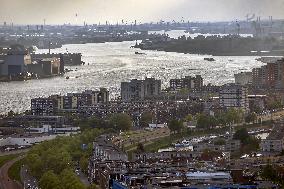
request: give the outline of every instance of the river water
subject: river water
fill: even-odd
[[[234,81],[234,74],[243,71],[249,71],[254,67],[258,67],[263,64],[255,60],[256,57],[228,57],[224,56],[220,57],[213,57],[217,60],[213,62],[204,61],[204,58],[210,56],[202,55],[180,54],[179,53],[152,51],[143,51],[147,55],[135,55],[136,49],[129,48],[136,42],[121,42],[117,43],[87,44],[73,44],[65,45],[61,48],[52,50],[53,53],[63,52],[82,53],[82,60],[87,63],[82,66],[71,67],[73,71],[68,73],[64,76],[38,80],[33,80],[17,82],[0,83],[0,114],[12,110],[16,112],[20,112],[30,108],[30,102],[31,98],[40,97],[46,97],[53,94],[64,94],[72,92],[79,92],[88,89],[97,89],[101,87],[105,87],[109,89],[113,97],[119,94],[120,82],[129,80],[134,78],[141,79],[148,77],[154,77],[162,80],[163,83],[162,88],[166,87],[170,78],[177,78],[188,75],[202,74],[206,84],[209,83],[220,85],[225,83]],[[37,50],[37,53],[46,53],[48,50]],[[68,75],[70,79],[66,79]]]

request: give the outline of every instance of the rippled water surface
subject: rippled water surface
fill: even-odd
[[[213,57],[217,60],[213,62],[204,61],[204,57],[209,57],[204,55],[196,55],[150,51],[144,51],[147,55],[135,55],[136,49],[130,49],[130,46],[135,44],[135,42],[124,42],[120,43],[88,44],[75,44],[65,45],[59,49],[51,50],[55,53],[62,52],[78,52],[82,53],[82,58],[87,64],[83,66],[70,67],[73,71],[65,74],[65,76],[39,80],[33,80],[21,82],[0,83],[0,92],[1,96],[0,103],[0,112],[6,112],[11,110],[18,111],[27,110],[30,106],[30,98],[48,96],[52,94],[64,94],[71,92],[82,91],[86,89],[97,89],[100,87],[108,87],[113,96],[119,93],[120,82],[135,78],[141,79],[145,77],[155,77],[163,80],[163,87],[167,86],[168,82],[170,78],[177,78],[188,75],[200,74],[204,77],[205,83],[211,83],[220,85],[225,83],[234,81],[234,74],[243,71],[250,71],[253,67],[257,67],[263,64],[255,60],[256,57]],[[47,50],[38,50],[37,54],[47,52]],[[67,75],[71,78],[68,80],[64,79]]]

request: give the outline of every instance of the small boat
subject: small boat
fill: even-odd
[[[204,58],[204,60],[209,61],[215,61],[215,59],[213,58]]]
[[[145,55],[145,53],[135,52],[136,55]]]

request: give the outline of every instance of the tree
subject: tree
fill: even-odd
[[[226,143],[227,142],[223,139],[219,139],[215,141],[214,140],[214,145],[225,145]]]
[[[275,169],[273,168],[271,164],[267,164],[264,168],[261,173],[261,175],[263,178],[271,180],[271,179],[274,180],[277,176]]]
[[[72,170],[73,169],[64,169],[61,173],[60,175],[61,181],[63,188],[64,189],[86,189],[86,188],[83,184],[75,174]]]
[[[203,129],[209,129],[213,127],[218,125],[218,121],[215,117],[211,116],[208,116],[202,113],[203,114],[198,114],[197,117],[197,127]]]
[[[257,114],[253,112],[249,114],[245,117],[245,122],[247,123],[251,123],[251,122],[255,123],[256,120],[257,122]]]
[[[190,114],[189,114],[183,119],[187,122],[189,122],[193,121],[193,116]]]
[[[144,153],[145,152],[144,145],[142,143],[138,143],[136,151],[138,153]]]
[[[87,173],[88,169],[88,164],[89,162],[87,157],[83,156],[80,158],[79,164],[82,171],[82,172]]]
[[[127,114],[123,113],[119,113],[117,114],[113,114],[110,119],[110,122],[113,128],[124,131],[130,130],[132,126],[132,121],[131,117]]]
[[[237,130],[234,135],[233,138],[237,140],[240,140],[242,144],[247,144],[247,141],[248,143],[250,137],[248,133],[246,128],[242,128],[242,129]]]
[[[176,133],[174,132],[179,132],[177,133],[181,132],[181,131],[183,127],[183,122],[175,119],[171,120],[168,124],[168,128],[169,126],[170,131]]]
[[[142,113],[140,122],[140,126],[143,127],[148,127],[148,124],[151,123],[152,123],[154,117],[152,113],[153,112],[146,112]]]
[[[243,111],[241,109],[235,108],[230,108],[225,114],[226,119],[226,123],[228,124],[239,123],[243,120]]]
[[[63,186],[62,188],[61,183],[57,175],[52,171],[48,171],[44,173],[39,182],[39,187],[42,189],[63,189]]]
[[[100,189],[100,187],[94,184],[92,184],[86,189]]]

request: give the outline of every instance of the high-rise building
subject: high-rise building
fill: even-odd
[[[177,79],[171,79],[170,82],[170,89],[172,90],[189,89],[201,89],[203,86],[203,77],[202,79],[201,75],[196,75],[196,77],[186,76],[185,78]]]
[[[235,79],[235,84],[241,85],[245,85],[252,84],[252,72],[242,72],[234,75]]]
[[[248,95],[248,91],[247,87],[239,85],[233,84],[226,84],[221,87],[219,94],[219,102],[221,107],[228,108],[243,108],[244,110],[248,110],[249,106]]]
[[[134,101],[138,100],[151,99],[156,97],[160,95],[161,91],[161,80],[157,80],[153,78],[145,78],[145,80],[140,80],[134,79],[129,82],[122,82],[121,85],[121,97],[123,101]]]
[[[252,71],[252,85],[258,88],[272,88],[283,89],[284,87],[284,59],[280,60],[279,60],[273,63],[268,63],[260,68],[254,68]]]
[[[31,100],[31,111],[32,115],[43,116],[52,116],[56,112],[57,102],[54,98],[36,98]]]

